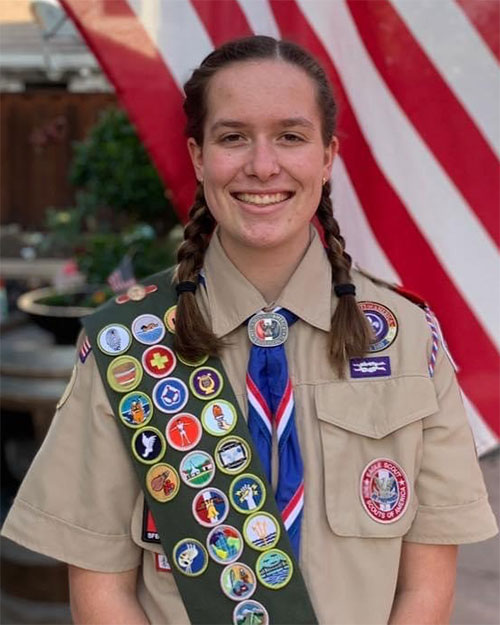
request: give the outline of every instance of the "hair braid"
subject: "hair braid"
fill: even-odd
[[[174,338],[174,346],[177,352],[186,360],[195,361],[207,354],[217,355],[223,345],[223,341],[215,336],[202,315],[197,303],[195,293],[185,292],[178,296],[176,315],[176,332]],[[187,281],[198,282],[199,273],[203,265],[204,256],[216,223],[206,204],[202,187],[199,185],[196,194],[195,201],[189,212],[189,221],[184,230],[184,242],[180,245],[177,255],[178,264],[177,273],[178,282]]]
[[[333,364],[336,368],[340,377],[344,376],[344,368],[349,358],[362,357],[367,351],[372,338],[371,329],[364,315],[359,308],[354,295],[345,295],[339,298],[335,311],[332,317],[330,335],[330,356]],[[318,220],[323,228],[327,255],[332,267],[332,278],[334,284],[338,284],[351,282],[350,272],[352,263],[351,257],[345,250],[345,242],[342,236],[337,222],[333,216],[333,209],[330,197],[330,182],[326,182],[322,190],[322,196],[316,214]]]

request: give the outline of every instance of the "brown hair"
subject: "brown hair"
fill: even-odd
[[[315,84],[322,123],[322,137],[325,146],[329,145],[334,135],[336,123],[336,105],[328,78],[319,63],[307,52],[295,43],[277,40],[266,36],[254,36],[227,42],[208,55],[184,86],[185,95],[184,110],[187,117],[185,132],[187,137],[193,137],[200,147],[204,143],[204,128],[207,112],[207,90],[211,79],[217,71],[233,63],[259,59],[271,59],[282,60],[303,69]],[[353,295],[343,295],[339,300],[332,318],[330,337],[330,354],[332,363],[342,377],[347,358],[363,356],[367,352],[371,337],[371,330]],[[225,343],[215,336],[202,316],[193,293],[186,292],[179,295],[176,322],[175,348],[185,359],[196,360],[205,354],[218,355]],[[177,277],[179,281],[197,281],[203,262],[204,255],[216,224],[205,201],[202,186],[198,185],[195,202],[190,210],[188,223],[184,231],[184,240],[179,249]],[[330,182],[323,184],[321,200],[315,214],[324,231],[327,254],[332,267],[332,277],[335,285],[350,282],[351,257],[345,252],[345,243],[333,214],[330,192]]]

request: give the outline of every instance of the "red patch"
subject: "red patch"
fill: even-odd
[[[392,523],[399,519],[404,513],[408,505],[410,497],[409,483],[403,470],[397,463],[389,459],[379,458],[370,462],[362,472],[360,484],[360,495],[363,506],[368,515],[374,520],[380,523]]]

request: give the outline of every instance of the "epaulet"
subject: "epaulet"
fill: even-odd
[[[414,292],[398,284],[385,281],[361,268],[357,266],[357,271],[377,285],[385,287],[393,291],[425,310],[428,306],[426,300]]]

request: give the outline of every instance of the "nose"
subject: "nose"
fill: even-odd
[[[277,152],[275,146],[265,139],[255,141],[248,155],[248,159],[245,165],[244,170],[245,174],[249,176],[254,176],[262,181],[266,181],[280,172],[280,166]]]

